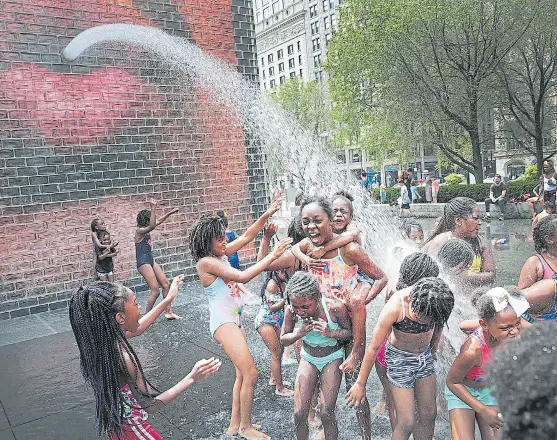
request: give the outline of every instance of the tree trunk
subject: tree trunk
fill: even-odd
[[[543,137],[542,126],[543,128],[543,122],[541,112],[541,106],[537,106],[535,109],[534,119],[535,117],[535,143],[536,151],[537,173],[539,177],[542,173],[543,169],[544,152]]]
[[[471,125],[468,130],[470,137],[472,149],[472,160],[474,168],[474,176],[477,183],[483,183],[484,174],[483,173],[483,163],[481,153],[481,145],[479,133],[478,110],[478,86],[475,81],[471,80],[470,101],[470,105],[469,109],[470,113],[470,123]]]

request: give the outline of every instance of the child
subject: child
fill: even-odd
[[[411,187],[410,187],[412,199],[412,204],[418,203],[418,200],[421,200],[422,198],[418,191],[417,185],[417,181],[416,180],[412,180],[411,183]]]
[[[264,282],[261,291],[261,303],[260,310],[255,319],[255,327],[267,346],[271,353],[271,378],[269,384],[276,386],[275,394],[287,397],[294,395],[294,391],[288,388],[282,379],[282,363],[283,347],[280,342],[280,332],[284,317],[285,298],[284,293],[287,275],[285,270],[268,272],[266,282]]]
[[[532,231],[534,231],[535,226],[543,219],[553,214],[555,210],[555,205],[551,200],[547,200],[549,201],[544,202],[543,208],[544,208],[542,212],[536,215],[532,223]]]
[[[497,288],[481,292],[479,296],[472,300],[480,316],[479,327],[466,339],[449,371],[446,381],[445,395],[447,400],[452,433],[455,439],[466,440],[474,440],[475,425],[477,421],[482,440],[494,440],[498,438],[497,431],[503,424],[495,398],[491,394],[487,368],[493,352],[504,340],[516,337],[521,330],[521,315],[529,309],[529,303],[516,288]]]
[[[191,230],[189,242],[192,257],[197,263],[197,272],[208,298],[210,315],[210,332],[214,339],[220,344],[236,368],[236,378],[233,390],[231,419],[226,435],[238,435],[249,440],[266,440],[270,438],[256,429],[251,420],[254,388],[258,377],[258,373],[248,347],[245,333],[241,323],[242,303],[237,282],[247,282],[265,270],[272,262],[283,254],[290,245],[291,239],[282,240],[270,254],[257,263],[243,271],[231,268],[227,256],[237,251],[253,240],[258,232],[263,228],[269,217],[279,209],[281,200],[277,200],[259,219],[250,226],[246,232],[231,243],[227,243],[224,224],[219,216],[203,216]]]
[[[408,188],[407,187],[402,180],[398,181],[400,188],[400,204],[399,217],[403,217],[402,216],[404,210],[408,210],[409,211],[411,216],[413,216],[414,215],[411,208],[410,203],[411,203],[408,192]]]
[[[440,186],[440,185],[435,176],[432,176],[431,179],[432,203],[438,203],[437,198],[438,200],[438,194]]]
[[[396,413],[396,420],[392,438],[407,440],[414,431],[414,438],[432,439],[437,411],[436,404],[436,377],[434,363],[434,357],[443,328],[452,311],[455,297],[445,282],[438,278],[423,278],[411,287],[399,291],[394,294],[383,309],[374,330],[372,340],[365,354],[361,369],[356,382],[345,396],[349,406],[358,406],[364,401],[366,394],[365,386],[383,341],[388,337],[385,352],[388,378]],[[417,410],[419,423],[416,423],[415,413]]]
[[[335,407],[342,376],[340,366],[344,358],[344,347],[341,341],[351,340],[350,324],[346,308],[340,302],[322,297],[316,277],[306,272],[295,272],[289,281],[286,289],[289,305],[286,310],[281,336],[281,344],[288,346],[300,339],[304,340],[295,385],[296,392],[295,399],[294,419],[297,440],[307,440],[309,436],[308,418],[312,398],[319,382],[321,391],[320,414],[326,440],[336,440],[338,436],[338,428],[335,413]]]
[[[134,236],[136,255],[136,262],[137,268],[145,280],[151,292],[151,294],[147,301],[146,312],[149,312],[153,307],[159,295],[159,284],[162,288],[162,292],[163,298],[168,294],[169,284],[166,276],[160,267],[154,260],[152,253],[152,248],[150,232],[166,220],[171,215],[179,211],[177,207],[173,209],[158,220],[155,213],[156,201],[149,200],[151,210],[143,210],[138,213],[137,218],[137,228]],[[167,321],[181,318],[172,312],[170,304],[165,314]]]
[[[147,421],[147,415],[160,410],[195,383],[212,375],[219,369],[221,362],[217,359],[202,360],[196,363],[191,372],[183,379],[167,391],[159,393],[145,377],[141,364],[128,338],[143,334],[176,297],[184,275],[180,275],[174,279],[168,294],[162,302],[141,318],[134,292],[118,283],[96,282],[80,287],[70,300],[69,313],[70,321],[79,350],[81,368],[85,381],[92,387],[95,398],[97,435],[107,435],[113,440],[134,440],[145,439],[162,440],[162,438]]]
[[[109,247],[102,249],[98,247],[95,247],[96,255],[97,258],[95,270],[100,281],[107,281],[114,282],[114,266],[112,258],[117,255],[117,250]],[[106,231],[101,230],[97,233],[100,244],[104,246],[110,246],[111,241],[110,234]]]
[[[418,248],[421,247],[424,241],[424,232],[422,226],[414,220],[405,220],[402,225],[402,229],[411,242],[415,244]]]
[[[380,203],[383,204],[387,202],[386,186],[383,184],[381,184],[380,187]]]
[[[99,241],[98,234],[102,231],[106,231],[106,226],[104,221],[100,218],[95,218],[91,223],[91,241],[92,239],[94,249],[98,248],[102,249],[111,248],[115,248],[118,244],[118,242],[112,243],[112,242],[108,245],[104,245]]]

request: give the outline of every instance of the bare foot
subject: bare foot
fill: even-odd
[[[269,386],[275,386],[277,385],[276,380],[271,378],[269,381]],[[284,381],[282,382],[283,386],[288,387],[292,387],[292,383],[288,381]]]
[[[230,427],[226,430],[225,434],[229,436],[234,436],[238,435],[239,429],[239,427]],[[261,429],[261,425],[259,424],[252,424],[252,427],[256,429],[257,430]]]
[[[165,318],[168,320],[177,320],[182,318],[181,316],[174,314],[176,313],[170,312],[172,313],[165,313]]]
[[[324,430],[320,430],[313,438],[312,440],[325,440],[325,437]]]
[[[322,424],[320,417],[317,413],[314,413],[313,417],[308,417],[308,422],[310,426],[311,427],[321,428]]]
[[[269,440],[272,438],[267,435],[257,430],[253,424],[252,426],[243,429],[239,429],[238,433],[240,437],[244,438],[248,440]]]
[[[282,389],[276,388],[275,393],[277,395],[285,397],[290,397],[294,395],[294,390],[285,386],[284,385]]]

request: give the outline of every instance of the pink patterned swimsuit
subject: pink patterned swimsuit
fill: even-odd
[[[351,293],[357,285],[357,281],[358,265],[349,266],[345,263],[340,254],[340,248],[336,256],[331,259],[323,259],[324,264],[323,268],[310,268],[310,272],[317,277],[321,290],[322,295],[328,298],[336,299],[346,304],[347,300]]]

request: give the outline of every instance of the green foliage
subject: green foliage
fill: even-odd
[[[538,175],[537,164],[534,164],[527,167],[523,176],[516,180],[521,180],[537,181],[538,179]]]
[[[465,177],[461,174],[452,173],[444,177],[445,182],[449,185],[458,185],[464,182],[465,181]]]

